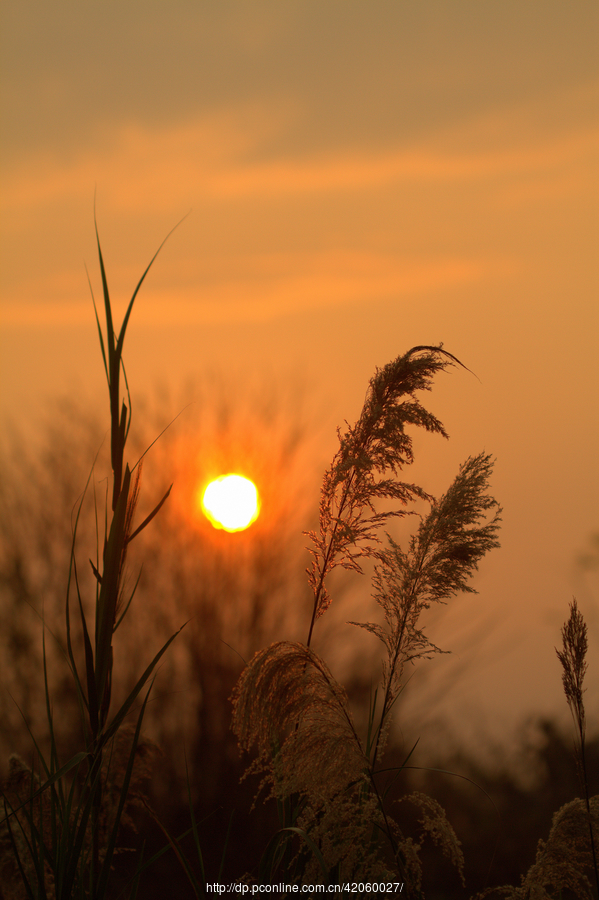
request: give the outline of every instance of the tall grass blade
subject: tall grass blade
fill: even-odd
[[[173,485],[171,484],[163,497],[157,505],[132,534],[127,539],[126,543],[130,543],[140,532],[144,530],[160,510],[170,495]]]
[[[185,626],[184,624],[179,630],[172,635],[145,670],[132,691],[115,716],[110,725],[105,731],[103,735],[103,742],[106,743],[116,732],[131,708],[137,697],[152,674],[157,664],[168,648]]]
[[[131,749],[119,799],[119,803],[101,869],[96,892],[97,898],[103,898],[106,894],[111,867],[122,815],[126,802],[138,744],[141,727],[146,707],[153,683],[149,687],[139,713]]]
[[[109,698],[109,677],[112,667],[112,640],[118,600],[119,586],[126,535],[127,506],[130,483],[130,472],[127,466],[116,508],[111,525],[108,541],[105,550],[103,571],[97,610],[95,669],[96,692],[100,706],[100,726],[107,711],[105,707]]]
[[[100,323],[91,280],[86,265],[86,273],[91,294],[100,344],[101,350],[108,386],[110,387],[110,382],[109,373],[106,354],[103,335]]]
[[[32,795],[31,799],[35,799],[41,794],[61,779],[84,760],[89,758],[89,752],[81,751],[74,756],[58,770],[50,776],[50,771],[44,764],[48,778]],[[29,801],[26,802],[11,810],[9,816],[0,821],[1,825],[11,816],[23,809]],[[43,765],[43,758],[36,743],[35,745]]]

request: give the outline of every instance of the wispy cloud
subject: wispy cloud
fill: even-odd
[[[463,257],[400,258],[386,254],[349,251],[327,251],[319,253],[285,253],[221,259],[218,268],[212,268],[207,278],[168,289],[156,289],[149,280],[135,310],[137,321],[154,325],[253,320],[268,319],[312,310],[364,302],[372,303],[473,282],[488,277],[508,274],[512,270],[509,262],[498,258],[470,259]],[[89,324],[90,305],[81,299],[81,280],[65,275],[57,276],[50,285],[47,280],[30,280],[24,287],[22,296],[3,310],[2,318],[5,325],[46,328],[50,326]],[[32,298],[44,296],[42,303]]]
[[[2,318],[5,326],[45,326],[88,322],[89,310],[82,266],[50,252],[43,262],[32,260],[27,250],[36,221],[57,221],[71,234],[80,229],[80,209],[90,215],[93,186],[98,184],[102,212],[136,223],[135,232],[143,231],[145,218],[166,216],[167,224],[191,206],[202,211],[184,246],[170,245],[145,287],[136,315],[150,323],[265,319],[313,309],[390,299],[513,274],[522,263],[517,244],[510,243],[516,207],[527,220],[543,214],[542,201],[557,197],[585,197],[597,147],[597,129],[575,114],[573,127],[562,127],[569,107],[588,104],[591,88],[576,98],[567,94],[558,102],[554,120],[545,108],[532,124],[523,107],[495,111],[412,144],[283,153],[281,136],[302,110],[255,104],[222,111],[172,127],[152,130],[134,124],[101,140],[95,150],[82,150],[66,161],[41,153],[12,168],[3,190],[4,219],[16,239],[10,286],[5,284]],[[357,198],[376,205],[380,233],[372,234],[360,219],[357,205],[345,220],[341,212]],[[492,222],[492,232],[506,235],[501,253],[478,240],[478,215]],[[116,265],[117,278],[132,289],[140,272],[122,258]],[[397,204],[401,201],[408,242],[396,232]],[[321,217],[334,211],[332,228]],[[161,235],[148,239],[151,252]],[[219,224],[211,230],[211,214]],[[281,216],[287,225],[281,237]],[[463,213],[465,196],[471,206]],[[452,238],[460,228],[459,244]]]
[[[436,133],[416,143],[383,147],[344,147],[299,155],[275,151],[277,137],[300,111],[290,108],[259,106],[255,104],[215,114],[167,128],[152,129],[131,125],[102,139],[100,147],[64,162],[41,153],[14,167],[4,184],[4,208],[22,212],[38,205],[74,197],[89,197],[92,184],[100,183],[104,198],[117,209],[140,209],[200,201],[288,198],[299,195],[319,195],[370,190],[407,182],[411,184],[439,184],[527,175],[538,177],[560,168],[574,169],[579,162],[597,152],[598,129],[579,123],[565,130],[546,121],[530,124],[523,110],[503,110],[444,133]],[[509,141],[497,138],[509,134]]]

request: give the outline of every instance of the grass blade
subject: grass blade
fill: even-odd
[[[157,664],[170,645],[185,626],[184,624],[179,630],[172,635],[148,666],[127,699],[123,704],[104,734],[103,739],[105,744],[116,732],[127,714],[130,710],[137,697],[152,674]]]

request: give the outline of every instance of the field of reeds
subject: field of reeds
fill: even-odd
[[[303,588],[297,588],[301,559],[284,528],[290,519],[283,497],[276,529],[251,540],[238,536],[239,562],[233,571],[220,538],[203,533],[187,544],[182,534],[166,556],[158,524],[176,502],[168,480],[149,502],[144,494],[143,464],[160,449],[161,428],[144,449],[135,444],[131,397],[122,357],[133,306],[157,253],[138,282],[120,327],[115,326],[106,272],[98,239],[103,302],[93,303],[109,399],[108,478],[101,477],[101,435],[81,424],[54,434],[56,456],[41,467],[55,478],[57,460],[64,471],[62,510],[56,492],[49,507],[34,502],[28,520],[18,490],[5,482],[2,496],[4,545],[2,562],[3,678],[13,706],[2,700],[3,746],[10,755],[3,782],[0,830],[0,898],[204,897],[221,884],[248,895],[276,885],[278,894],[337,892],[359,895],[400,892],[409,897],[497,896],[511,898],[599,897],[599,812],[597,744],[587,741],[583,683],[589,666],[586,625],[575,601],[571,602],[556,657],[574,724],[576,769],[544,832],[532,833],[534,815],[521,828],[486,774],[463,758],[425,773],[419,770],[417,744],[399,747],[393,731],[413,664],[449,650],[432,644],[425,631],[426,612],[472,589],[471,578],[483,557],[499,546],[501,510],[491,491],[493,458],[482,452],[466,459],[440,498],[401,478],[412,461],[414,429],[447,437],[443,424],[422,404],[436,377],[463,363],[441,346],[415,346],[373,374],[358,422],[338,432],[339,447],[322,480],[319,505],[309,533],[310,560]],[[344,602],[342,571],[369,574],[359,627],[380,651],[360,701],[335,675],[331,663],[314,645],[332,606]],[[531,854],[512,884],[496,887],[506,837],[512,857]],[[554,770],[568,771],[568,753],[550,723],[543,724],[545,764],[557,748]],[[460,834],[469,812],[479,819],[473,829],[489,846],[477,848],[473,867]],[[466,809],[447,796],[447,781],[459,779],[468,786]],[[385,533],[398,518],[413,526],[404,544]],[[89,465],[85,484],[71,484],[84,456]],[[510,788],[527,808],[527,791],[513,781]],[[161,457],[161,477],[168,479],[169,454]],[[290,610],[297,639],[289,640]],[[152,586],[153,604],[146,603],[145,587]],[[244,597],[233,610],[230,597]]]

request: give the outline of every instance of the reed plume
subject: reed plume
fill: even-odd
[[[346,693],[336,681],[323,660],[309,648],[300,643],[278,642],[256,654],[237,685],[233,696],[235,705],[234,728],[241,748],[248,750],[256,745],[259,753],[253,769],[268,771],[273,795],[280,798],[308,790],[313,798],[324,802],[352,783],[363,782],[368,764],[352,720]],[[314,768],[314,760],[318,758],[318,772]]]
[[[585,802],[578,798],[564,805],[553,816],[552,825],[547,841],[539,840],[535,862],[522,879],[521,886],[515,887],[510,885],[489,889],[477,895],[476,900],[497,894],[509,900],[551,900],[565,890],[582,900],[593,900],[594,894],[590,880],[585,873],[593,866],[593,855],[589,835],[589,820],[596,831],[599,827],[599,796],[591,797],[588,809]]]
[[[570,605],[570,615],[562,630],[562,650],[556,652],[563,669],[562,678],[565,695],[573,717],[576,735],[575,744],[577,765],[585,801],[589,836],[589,848],[594,871],[597,894],[599,898],[599,870],[597,858],[597,849],[594,832],[598,831],[598,822],[594,821],[591,807],[594,800],[599,804],[598,796],[590,800],[585,748],[586,730],[586,719],[583,695],[584,691],[583,684],[587,669],[586,657],[588,648],[587,626],[574,598]]]
[[[433,499],[421,487],[396,480],[395,476],[414,459],[412,437],[404,431],[407,425],[419,426],[430,432],[448,436],[441,422],[423,407],[415,395],[416,391],[431,390],[433,375],[460,361],[440,347],[418,346],[376,372],[370,383],[365,402],[358,422],[343,434],[338,430],[340,447],[323,479],[319,516],[319,532],[310,532],[312,563],[307,575],[315,597],[307,641],[310,646],[315,621],[328,609],[331,601],[325,582],[328,575],[338,565],[361,573],[360,558],[376,555],[380,540],[376,532],[389,518],[405,515],[408,503],[416,499]],[[401,507],[388,512],[377,512],[373,503],[389,498],[400,503]]]
[[[390,538],[388,550],[380,554],[373,581],[375,589],[374,598],[384,612],[385,626],[372,623],[351,623],[372,633],[380,639],[386,648],[387,658],[383,663],[383,702],[372,754],[373,768],[383,748],[390,721],[389,713],[401,689],[403,672],[407,663],[420,659],[429,659],[433,654],[444,652],[429,640],[419,624],[421,614],[434,603],[446,603],[449,598],[459,592],[476,592],[468,583],[468,579],[477,568],[480,560],[488,551],[499,546],[497,538],[501,511],[497,502],[487,492],[494,462],[489,455],[481,454],[464,462],[449,490],[437,501],[432,501],[430,512],[420,523],[416,533],[410,539],[407,553]],[[491,520],[486,521],[489,512],[493,512]]]
[[[519,887],[507,885],[490,889],[477,896],[477,900],[495,893],[500,894],[508,900],[551,900],[555,892],[572,891],[576,897],[592,900],[594,896],[599,897],[599,877],[595,836],[599,833],[599,795],[590,798],[585,753],[586,719],[583,695],[583,685],[587,667],[586,657],[588,648],[587,626],[574,598],[570,606],[570,616],[562,628],[562,649],[556,652],[562,666],[562,679],[565,695],[573,717],[575,728],[575,752],[584,800],[577,798],[561,807],[553,816],[552,825],[547,841],[539,840],[535,862],[524,877]],[[585,872],[594,872],[596,895]]]
[[[587,628],[575,598],[570,605],[570,615],[568,620],[562,628],[562,651],[555,649],[563,669],[562,680],[565,696],[574,721],[579,759],[584,760],[584,748],[586,732],[586,720],[583,696],[584,691],[583,684],[588,666],[586,660],[588,647]]]
[[[466,583],[484,553],[498,545],[499,505],[487,492],[493,462],[485,453],[467,460],[447,493],[438,502],[418,485],[398,481],[398,474],[414,460],[412,440],[405,427],[412,425],[448,437],[442,423],[422,406],[415,392],[430,389],[434,374],[461,362],[440,347],[418,346],[378,371],[372,377],[360,419],[339,436],[339,449],[323,479],[318,532],[310,532],[312,561],[307,573],[314,599],[306,644],[279,642],[255,655],[242,674],[234,692],[232,726],[243,750],[256,746],[259,753],[249,771],[260,772],[271,793],[281,802],[296,797],[296,811],[286,819],[282,831],[301,833],[313,853],[301,870],[304,877],[348,878],[403,877],[409,895],[419,896],[422,872],[418,855],[421,845],[405,835],[386,810],[376,782],[376,765],[388,733],[391,709],[399,691],[405,663],[439,652],[418,625],[422,611],[462,590],[473,590]],[[315,623],[332,603],[325,581],[337,565],[360,573],[362,558],[375,558],[374,597],[385,613],[386,628],[372,623],[354,623],[376,635],[386,647],[387,659],[383,664],[382,704],[374,730],[375,708],[371,709],[369,732],[364,742],[355,729],[346,694],[321,658],[310,647]],[[421,834],[432,837],[461,873],[463,862],[459,843],[441,808],[429,797],[410,795],[422,811]],[[407,506],[415,500],[427,500],[432,507],[411,539],[406,553],[391,539],[387,550],[381,546],[380,529],[389,518],[414,514]],[[381,513],[375,505],[381,500],[395,500],[395,508]]]

